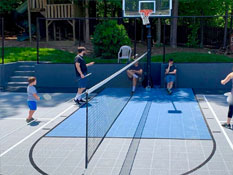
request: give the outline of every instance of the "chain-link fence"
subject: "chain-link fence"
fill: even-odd
[[[131,41],[131,47],[133,51],[132,55],[144,53],[147,49],[147,31],[146,27],[142,25],[141,19],[137,18],[73,18],[53,19],[37,18],[37,21],[33,21],[34,27],[32,34],[32,43],[26,44],[30,41],[21,41],[23,34],[16,42],[21,43],[12,45],[10,40],[5,42],[5,48],[16,46],[23,47],[30,47],[32,55],[29,55],[27,60],[36,61],[40,63],[73,63],[73,59],[76,54],[78,46],[85,46],[89,51],[88,56],[91,58],[95,58],[97,62],[106,63],[113,63],[117,62],[117,53],[113,56],[111,61],[102,60],[101,56],[96,55],[96,49],[92,42],[95,40],[94,36],[97,26],[105,21],[115,21],[119,24],[123,25],[126,30],[127,34]],[[232,54],[231,43],[230,38],[233,32],[232,27],[232,20],[233,16],[202,16],[184,16],[182,17],[158,18],[151,18],[152,40],[152,55],[162,55],[164,60],[157,60],[160,61],[165,61],[166,55],[172,52],[177,52],[169,46],[175,43],[175,47],[187,49],[192,48],[205,49],[217,54]],[[2,52],[1,50],[2,63],[4,63],[4,39],[2,30],[4,31],[3,18],[0,23],[1,27],[1,44]],[[120,48],[120,45],[116,43],[115,45],[108,45],[111,47]],[[177,28],[172,27],[173,22],[177,22]],[[108,29],[103,29],[106,34],[108,36]],[[177,32],[177,35],[172,34]]]

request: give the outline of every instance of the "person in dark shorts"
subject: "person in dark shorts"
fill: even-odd
[[[231,125],[230,122],[232,118],[233,112],[233,104],[229,104],[228,116],[227,117],[227,122],[221,125],[224,127],[231,129]],[[230,73],[226,76],[224,80],[221,80],[221,84],[223,85],[227,84],[230,80],[232,80],[232,84],[231,95],[233,95],[233,72]],[[232,127],[233,129],[233,124]]]
[[[87,78],[85,78],[85,75],[87,75],[87,67],[91,66],[95,63],[93,62],[86,64],[85,59],[84,61],[84,56],[86,53],[86,48],[84,47],[78,47],[78,54],[75,58],[75,62],[74,67],[75,65],[75,70],[78,81],[78,91],[74,99],[74,100],[77,104],[81,104],[81,102],[85,102],[81,95],[86,88],[87,86]]]
[[[128,78],[129,77],[132,81],[132,93],[136,92],[135,91],[138,79],[142,76],[143,70],[141,66],[140,66],[138,62],[135,63],[135,64],[130,67],[127,71]]]
[[[165,73],[166,77],[165,77],[167,85],[167,90],[170,95],[172,92],[173,85],[176,79],[176,75],[175,77],[177,71],[176,66],[175,67],[173,59],[169,59],[168,65],[167,65],[165,69]]]
[[[29,114],[26,120],[27,124],[28,123],[34,120],[34,118],[32,117],[34,113],[37,109],[37,100],[40,100],[40,97],[38,97],[36,89],[34,86],[35,86],[37,82],[35,77],[29,77],[28,80],[29,86],[28,84],[27,90],[27,94],[28,96],[27,101],[29,109]]]

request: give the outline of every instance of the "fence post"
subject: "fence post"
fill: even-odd
[[[2,27],[1,31],[2,29],[2,35],[1,33],[2,37],[2,64],[4,64],[4,42],[5,38],[4,33],[4,18],[0,19],[2,20]]]
[[[166,55],[165,50],[166,52],[165,47],[165,39],[166,33],[165,35],[166,31],[166,24],[164,19],[164,23],[163,34],[163,63],[165,63],[165,53]]]
[[[79,46],[81,46],[81,38],[80,40],[81,34],[81,30],[80,32],[81,28],[81,19],[79,19]]]
[[[36,23],[37,29],[36,28],[37,34],[37,64],[39,64],[39,46],[40,36],[40,32],[39,34],[40,30],[39,23],[39,18],[37,18],[37,25]]]
[[[228,10],[226,10],[225,19],[224,32],[223,45],[224,50],[227,46],[227,41],[228,27]]]
[[[231,15],[230,30],[230,34],[232,34],[233,28],[232,30],[233,22],[233,11]]]

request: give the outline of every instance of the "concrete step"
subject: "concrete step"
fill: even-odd
[[[11,92],[27,92],[27,86],[15,86],[17,87],[12,86],[8,86],[5,90]]]
[[[10,87],[14,86],[13,87],[19,86],[23,86],[27,87],[28,86],[28,82],[9,82],[7,83],[7,87],[8,87],[12,86]]]
[[[14,76],[34,76],[35,75],[35,71],[14,71]]]
[[[38,63],[34,62],[25,62],[27,61],[23,62],[25,61],[21,61],[17,63],[20,65],[36,65]]]
[[[35,66],[31,65],[20,65],[17,69],[17,71],[34,71],[35,70]]]
[[[31,76],[13,76],[11,77],[10,78],[10,82],[27,82],[29,77]]]

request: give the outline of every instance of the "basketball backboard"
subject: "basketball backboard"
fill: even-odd
[[[140,17],[140,13],[138,13],[142,10],[147,9],[153,10],[153,12],[150,16],[150,17],[165,16],[171,16],[172,2],[172,0],[123,0],[123,16],[126,17]]]

